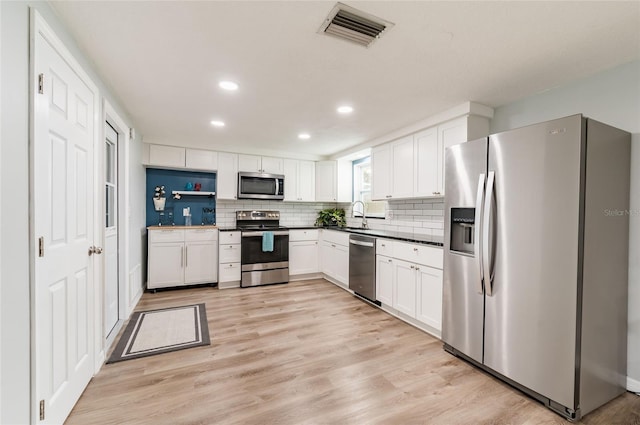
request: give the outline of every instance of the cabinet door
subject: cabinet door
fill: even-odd
[[[441,330],[442,312],[442,295],[443,277],[442,270],[435,269],[427,266],[417,265],[417,300],[418,302],[416,318],[420,321],[439,331]]]
[[[316,170],[316,201],[336,202],[336,192],[337,188],[336,181],[336,161],[321,161],[316,163],[315,172]]]
[[[439,150],[437,155],[438,179],[438,187],[436,195],[440,196],[444,196],[444,178],[445,174],[444,169],[444,155],[446,148],[455,145],[466,142],[467,140],[467,118],[465,117],[438,126],[438,148]]]
[[[413,318],[416,318],[416,272],[414,264],[399,260],[395,260],[394,273],[395,291],[394,298],[395,304],[392,306],[399,311]]]
[[[334,268],[335,268],[333,260],[333,248],[330,242],[323,241],[320,246],[320,257],[321,263],[320,265],[322,273],[334,277],[335,273]]]
[[[414,153],[413,136],[407,136],[393,143],[391,147],[392,149],[392,176],[391,180],[392,188],[391,193],[394,198],[409,198],[413,196],[414,190]]]
[[[157,145],[149,145],[149,161],[150,165],[154,165],[166,167],[185,168],[185,148],[181,148],[169,146]]]
[[[290,242],[289,247],[289,271],[290,275],[316,273],[319,271],[318,260],[318,241],[300,241],[298,242]]]
[[[282,158],[270,157],[261,157],[261,169],[263,173],[282,174],[284,173],[284,161]]]
[[[386,200],[391,198],[391,152],[390,145],[388,144],[377,147],[372,150],[372,170],[372,199],[377,200]]]
[[[233,200],[237,199],[238,160],[238,154],[220,152],[218,155],[218,170],[216,178],[217,185],[216,194],[216,199],[229,199]]]
[[[435,196],[440,189],[439,185],[438,166],[438,129],[436,127],[419,132],[414,135],[414,153],[415,161],[414,165],[415,179],[415,191],[414,195],[418,197]]]
[[[284,201],[299,201],[298,186],[299,180],[298,176],[299,170],[299,160],[285,159],[284,162],[284,174],[285,178],[284,187]]]
[[[315,201],[315,163],[312,161],[307,161],[301,160],[298,164],[298,171],[297,188],[298,200],[301,201],[311,202]],[[285,192],[287,183],[285,179]]]
[[[185,260],[185,267],[184,276],[185,284],[208,283],[212,283],[217,282],[217,271],[218,267],[217,260],[217,241],[213,242],[200,242],[186,243],[184,256]]]
[[[333,259],[335,266],[335,279],[344,284],[344,285],[348,285],[349,279],[349,247],[341,245],[335,245],[333,255]]]
[[[194,149],[186,149],[186,155],[185,162],[186,168],[199,170],[212,171],[216,171],[218,168],[218,153],[213,151],[202,150]]]
[[[184,279],[184,243],[179,243],[166,243],[150,244],[148,250],[148,288],[155,288],[177,286],[183,285]]]
[[[394,274],[393,270],[394,264],[394,260],[388,257],[378,255],[376,258],[376,299],[381,302],[389,306],[393,306],[393,278]]]
[[[238,154],[238,171],[243,172],[262,172],[261,160],[261,156]]]

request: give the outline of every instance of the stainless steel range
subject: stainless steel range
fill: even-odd
[[[246,287],[289,282],[289,230],[285,227],[280,226],[280,211],[236,211],[236,226],[241,232],[241,287]]]

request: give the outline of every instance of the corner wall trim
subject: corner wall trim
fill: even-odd
[[[631,377],[627,376],[627,382],[626,387],[628,391],[636,393],[640,396],[640,381],[638,380],[632,379]]]

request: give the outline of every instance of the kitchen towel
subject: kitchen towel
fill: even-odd
[[[273,232],[269,231],[265,231],[263,232],[262,243],[262,251],[265,252],[273,252],[274,239],[274,235]]]

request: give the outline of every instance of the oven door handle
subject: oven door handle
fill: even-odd
[[[252,231],[248,232],[243,232],[241,233],[241,237],[250,237],[263,236],[264,232],[265,231]],[[274,236],[286,236],[290,235],[288,231],[274,231],[272,232]]]

